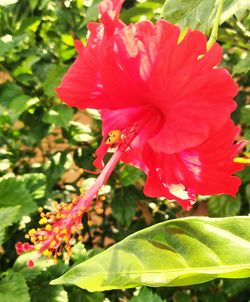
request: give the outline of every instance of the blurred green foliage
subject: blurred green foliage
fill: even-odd
[[[54,91],[62,76],[73,61],[76,55],[73,43],[75,38],[86,41],[87,32],[86,25],[89,21],[97,19],[98,15],[97,8],[98,0],[53,0],[0,0],[0,217],[1,221],[0,232],[0,269],[0,301],[16,301],[17,297],[21,301],[77,302],[126,301],[138,302],[142,301],[157,302],[166,301],[183,302],[190,301],[219,302],[230,301],[245,302],[250,300],[250,280],[218,280],[201,285],[179,288],[140,289],[121,291],[109,291],[102,293],[89,293],[74,287],[50,286],[49,281],[58,277],[74,265],[89,258],[104,248],[149,225],[169,219],[189,215],[209,215],[213,217],[219,217],[248,214],[250,203],[250,166],[239,173],[243,182],[237,199],[221,196],[203,198],[190,213],[184,213],[177,204],[161,199],[150,199],[144,196],[142,192],[144,177],[137,169],[120,164],[112,175],[105,192],[105,199],[102,204],[102,211],[96,211],[94,205],[91,212],[92,226],[87,225],[87,217],[84,217],[84,242],[74,247],[72,259],[67,264],[60,260],[57,265],[40,258],[32,271],[25,265],[30,255],[17,256],[14,247],[16,242],[23,239],[26,232],[32,227],[36,227],[39,216],[35,209],[41,206],[50,209],[53,201],[70,201],[72,197],[79,193],[79,186],[86,189],[93,179],[85,173],[80,168],[93,169],[92,163],[95,150],[101,139],[101,124],[95,112],[82,113],[61,103]],[[250,18],[248,11],[239,13],[234,11],[231,17],[220,27],[218,39],[224,49],[224,65],[232,72],[240,87],[240,91],[236,99],[239,108],[233,113],[233,120],[243,126],[241,135],[250,140],[250,128],[249,63]],[[161,17],[163,0],[151,1],[126,1],[121,16],[125,22],[134,22],[147,18],[155,20]],[[168,6],[174,1],[166,1],[163,16],[168,16]]]

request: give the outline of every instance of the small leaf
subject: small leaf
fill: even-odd
[[[250,277],[250,234],[249,230],[250,224],[250,217],[238,217],[222,218],[190,217],[181,219],[176,219],[155,225],[133,234],[105,251],[76,266],[59,278],[52,281],[51,284],[73,284],[89,291],[99,291],[130,288],[144,285],[153,287],[166,286],[183,286],[201,283],[218,278],[243,278]]]
[[[44,301],[53,302],[68,302],[68,295],[66,291],[64,290],[63,286],[56,286],[55,288],[48,286],[47,287],[47,282],[44,284],[39,284],[44,286],[38,287],[38,286],[33,288],[33,292],[31,289],[31,301],[34,302],[46,302]],[[42,295],[41,293],[42,291]]]
[[[209,201],[208,206],[209,217],[224,217],[237,215],[239,213],[241,206],[241,198],[239,194],[236,198],[235,198],[225,195],[220,195],[216,196],[212,196]]]
[[[44,174],[40,173],[31,173],[27,174],[23,174],[22,176],[18,177],[18,180],[22,181],[34,200],[44,198],[46,193],[46,177]]]
[[[27,252],[20,255],[19,255],[14,264],[13,268],[14,272],[20,273],[24,276],[27,281],[29,281],[33,279],[39,275],[49,267],[53,265],[54,265],[54,263],[53,259],[45,259],[41,257],[37,259],[37,252],[35,251],[30,251],[32,252]],[[31,259],[35,259],[35,266],[31,269],[26,265],[27,261]]]
[[[43,121],[46,123],[52,124],[63,127],[63,128],[68,129],[69,125],[69,121],[71,121],[73,117],[73,109],[63,104],[60,104],[51,109],[44,114]]]
[[[233,72],[234,76],[236,74],[247,73],[250,69],[250,53],[248,53],[246,57],[242,60],[238,60],[240,61],[235,65],[233,67]]]
[[[20,301],[21,302],[29,302],[30,300],[28,289],[24,278],[21,274],[15,273],[14,274],[10,274],[0,280],[0,293],[1,301],[12,302]]]
[[[241,108],[240,113],[240,122],[244,124],[250,125],[250,105],[245,105],[245,106]]]
[[[111,204],[112,212],[113,216],[122,224],[129,226],[135,214],[136,208],[136,201],[138,198],[138,194],[136,194],[136,192],[135,188],[131,186],[131,187],[121,189],[116,191],[116,193],[113,199]]]
[[[69,66],[63,65],[51,64],[47,72],[47,74],[45,80],[43,84],[45,94],[50,97],[56,96],[55,95],[55,91],[54,90],[59,84],[64,73],[67,71],[68,67]]]
[[[143,19],[155,19],[160,16],[161,9],[164,2],[164,0],[148,0],[142,3],[137,3],[132,7],[122,12],[121,16],[121,20],[125,22],[126,23],[132,23],[137,22]]]
[[[152,292],[153,291],[145,287],[143,287],[140,291],[139,295],[134,297],[129,301],[132,302],[143,302],[147,301],[154,302],[166,302],[166,300],[162,300],[157,294]]]
[[[12,207],[0,208],[0,245],[2,245],[4,237],[4,232],[5,228],[11,225],[15,222],[17,214],[19,210],[20,206],[15,206],[17,207]]]
[[[21,219],[22,217],[23,216],[28,215],[33,212],[37,209],[37,205],[36,204],[33,200],[30,193],[29,192],[23,183],[19,181],[14,178],[10,178],[6,179],[0,179],[0,207],[16,206],[20,205],[20,208],[17,215],[17,219]]]
[[[134,167],[130,165],[125,165],[120,173],[120,176],[122,185],[126,187],[130,185],[135,184],[136,181],[140,180],[143,176],[144,174],[141,170]]]
[[[82,26],[86,25],[88,22],[96,20],[98,17],[99,12],[98,11],[98,6],[101,1],[102,0],[93,0],[92,4],[88,8],[86,12],[86,15],[84,19],[83,24]]]

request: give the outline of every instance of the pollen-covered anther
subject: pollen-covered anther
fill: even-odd
[[[48,223],[47,222],[47,218],[43,217],[43,218],[39,220],[39,223],[40,225]]]

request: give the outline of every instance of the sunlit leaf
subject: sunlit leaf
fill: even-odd
[[[27,188],[31,195],[34,200],[43,198],[45,196],[46,192],[46,177],[44,174],[40,173],[27,173],[29,174],[25,174],[17,178],[20,180],[24,183],[26,188]]]
[[[152,286],[180,286],[201,283],[217,278],[244,278],[250,276],[250,233],[246,231],[250,226],[250,217],[234,217],[218,219],[195,217],[177,219],[158,224],[133,234],[122,241],[96,256],[76,266],[59,278],[54,280],[51,284],[73,284],[90,291],[100,291],[114,289],[122,289],[145,285]]]
[[[14,178],[10,178],[6,179],[0,179],[0,207],[7,207],[20,206],[20,208],[17,214],[17,219],[19,219],[23,216],[24,216],[28,215],[36,210],[37,206],[26,187],[25,184],[19,181]]]
[[[244,59],[239,61],[236,65],[233,66],[233,74],[237,74],[246,73],[250,70],[250,53],[248,53],[248,54]]]
[[[17,300],[21,302],[29,302],[30,300],[28,289],[24,278],[21,274],[15,273],[14,274],[10,274],[0,280],[0,295],[1,301],[12,302],[16,302]]]
[[[69,121],[73,118],[73,109],[63,104],[60,104],[51,109],[47,112],[45,114],[43,118],[43,121],[46,123],[52,124],[64,127],[64,128],[68,129],[69,125]]]
[[[141,20],[148,19],[159,19],[161,11],[162,5],[163,7],[164,0],[148,0],[142,3],[138,3],[134,6],[128,9],[121,13],[121,18],[125,23],[137,22]]]
[[[183,28],[188,27],[195,29],[199,29],[203,31],[207,32],[211,29],[216,12],[217,8],[218,1],[210,0],[166,0],[162,12],[162,16],[167,20],[171,22],[179,25]],[[223,7],[223,10],[221,18],[221,22],[225,21],[233,15],[240,11],[244,11],[249,6],[249,1],[245,0],[225,0]]]

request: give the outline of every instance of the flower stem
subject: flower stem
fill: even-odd
[[[219,0],[218,6],[213,26],[210,37],[207,43],[207,50],[209,50],[216,41],[217,39],[218,34],[218,30],[220,23],[220,19],[222,12],[224,1],[225,0]]]

